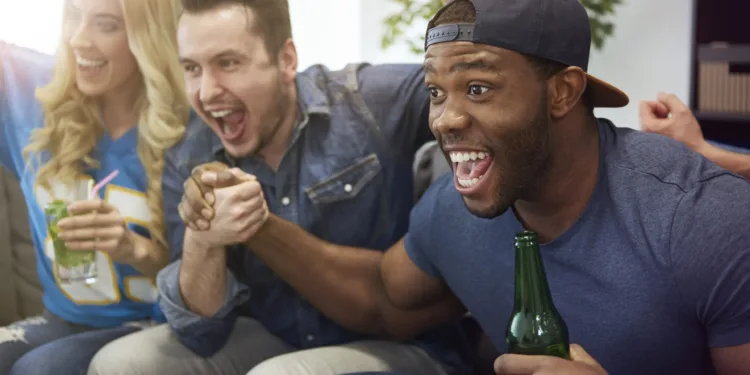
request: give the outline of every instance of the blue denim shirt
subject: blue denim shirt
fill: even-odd
[[[378,65],[357,64],[338,71],[331,71],[321,66],[314,66],[299,74],[297,79],[299,119],[289,147],[276,172],[258,158],[232,159],[226,156],[219,138],[206,126],[189,126],[182,142],[167,152],[163,184],[164,201],[170,249],[182,249],[185,228],[178,215],[177,207],[183,193],[183,184],[194,166],[214,160],[222,161],[255,175],[261,183],[271,212],[298,225],[317,237],[333,243],[384,251],[400,239],[407,231],[409,216],[413,203],[412,165],[416,149],[433,138],[428,125],[429,104],[422,68],[417,65]],[[294,347],[301,349],[340,344],[369,337],[345,329],[322,314],[244,247],[238,245],[228,248],[228,283],[224,307],[213,318],[203,318],[187,310],[181,298],[178,282],[180,250],[173,254],[174,262],[159,274],[158,285],[162,298],[162,308],[172,328],[185,345],[198,354],[209,357],[225,344],[237,316],[251,317],[259,321],[270,331]],[[457,323],[440,327],[417,338],[415,342],[436,358],[462,372],[468,362],[467,342]]]

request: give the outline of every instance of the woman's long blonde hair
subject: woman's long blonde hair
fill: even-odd
[[[151,237],[163,251],[167,248],[162,201],[161,183],[164,166],[164,152],[182,138],[189,114],[189,106],[184,89],[183,69],[179,63],[176,36],[177,24],[181,8],[178,0],[120,0],[126,25],[129,47],[136,59],[142,81],[142,90],[134,110],[138,115],[138,154],[147,175],[147,200],[152,218],[149,228]],[[86,170],[100,167],[98,161],[91,156],[99,138],[104,132],[96,99],[83,95],[76,87],[74,54],[68,43],[67,38],[63,36],[58,52],[58,56],[51,82],[45,86],[38,89],[36,95],[45,113],[45,122],[43,127],[33,131],[24,153],[26,160],[44,154],[44,162],[38,167],[37,182],[47,189],[51,180],[69,183],[83,176]]]

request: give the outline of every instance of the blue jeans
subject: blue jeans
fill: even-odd
[[[101,329],[73,324],[63,320],[45,311],[42,316],[31,318],[14,323],[9,326],[0,328],[0,375],[40,375],[44,374],[77,375],[85,374],[91,360],[98,350],[109,342],[138,330],[135,326],[122,326],[113,328]]]

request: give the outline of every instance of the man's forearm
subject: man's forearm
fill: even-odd
[[[723,168],[742,176],[747,179],[750,179],[750,155],[729,151],[707,143],[704,146],[697,150],[701,154]]]
[[[299,293],[324,314],[341,325],[353,331],[399,339],[406,339],[457,316],[463,309],[453,297],[438,304],[424,309],[407,311],[394,308],[387,299],[379,268],[384,254],[380,251],[335,245],[319,239],[292,223],[271,215],[261,230],[247,242],[248,248],[284,279]]]
[[[188,229],[185,236],[179,279],[180,291],[185,305],[190,311],[205,317],[212,317],[222,308],[225,302],[226,286],[227,282],[226,253],[224,249],[208,249],[204,248],[192,238],[192,232]]]

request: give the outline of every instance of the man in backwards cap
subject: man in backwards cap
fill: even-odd
[[[351,308],[353,316],[377,316],[395,328],[399,321],[386,321],[388,308],[434,310],[435,317],[452,308],[451,299],[457,297],[479,322],[499,350],[505,350],[505,328],[514,303],[514,234],[525,229],[538,233],[553,298],[568,327],[572,343],[572,361],[542,356],[503,355],[495,362],[497,374],[750,374],[750,232],[743,227],[750,221],[750,182],[730,173],[667,138],[618,127],[593,115],[593,107],[623,107],[629,100],[623,92],[586,73],[590,44],[589,17],[578,0],[456,0],[441,9],[429,24],[426,41],[425,79],[431,98],[429,123],[454,171],[435,182],[413,210],[408,235],[385,254],[323,243],[272,215],[248,247],[286,279],[308,283],[324,290],[358,289],[362,309]]]

